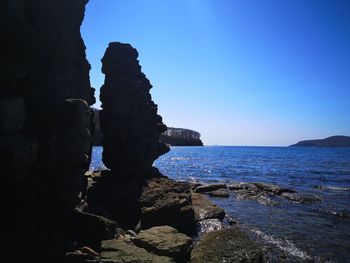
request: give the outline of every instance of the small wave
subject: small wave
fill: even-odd
[[[322,190],[326,190],[329,189],[327,190],[342,191],[350,191],[350,187],[346,186],[348,187],[344,187],[330,186],[315,186],[314,188]]]
[[[268,243],[276,246],[283,251],[291,255],[292,256],[297,257],[303,260],[311,260],[312,258],[310,255],[296,247],[292,242],[286,239],[281,239],[265,233],[260,230],[252,228],[248,229],[255,234],[264,241]]]
[[[179,161],[184,160],[189,160],[189,158],[183,157],[172,157],[171,160],[174,161],[178,161],[181,160]]]

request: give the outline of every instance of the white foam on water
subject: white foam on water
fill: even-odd
[[[296,247],[292,242],[286,239],[283,239],[272,236],[265,233],[257,229],[252,228],[248,229],[255,234],[264,241],[270,244],[272,244],[276,246],[283,251],[291,255],[292,256],[300,258],[303,260],[309,260],[313,259],[312,257],[305,252]]]
[[[327,189],[341,191],[349,191],[350,189],[350,187],[340,187],[326,186],[325,188]]]

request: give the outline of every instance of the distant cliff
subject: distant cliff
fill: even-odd
[[[291,145],[291,147],[350,147],[350,137],[348,136],[333,136],[323,139],[311,140],[307,140],[301,141],[295,144]]]
[[[203,146],[203,143],[200,138],[200,133],[189,129],[177,128],[168,127],[167,131],[166,131],[161,135],[161,139],[167,144],[173,146]]]

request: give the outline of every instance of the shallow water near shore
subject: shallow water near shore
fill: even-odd
[[[210,198],[241,223],[241,227],[263,244],[271,262],[350,262],[350,148],[300,148],[278,147],[232,147],[216,146],[214,147],[172,147],[170,152],[162,156],[155,162],[155,166],[164,174],[176,180],[189,181],[196,181],[205,183],[226,182],[266,182],[297,190],[298,192],[316,195],[324,200],[320,203],[302,204],[288,201],[277,198],[278,206],[265,206],[255,201],[249,200],[237,200],[235,193],[231,191],[229,198]],[[92,160],[91,169],[105,169],[101,160],[102,147],[94,147]]]

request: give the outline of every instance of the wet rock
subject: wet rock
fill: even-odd
[[[228,189],[232,190],[236,191],[234,190],[239,190],[243,189],[243,187],[244,183],[240,182],[235,182],[237,183],[231,183],[227,185]]]
[[[102,103],[100,114],[101,127],[103,135],[102,144],[104,148],[103,155],[103,161],[105,165],[113,171],[117,172],[115,176],[127,178],[131,175],[135,177],[148,177],[153,174],[154,170],[152,167],[153,161],[163,154],[169,151],[169,148],[159,139],[162,132],[166,131],[166,127],[162,122],[161,116],[157,115],[158,106],[152,101],[149,91],[152,87],[149,81],[141,71],[141,67],[137,58],[139,53],[130,45],[112,41],[109,45],[102,59],[102,72],[106,75],[104,84],[101,88],[100,98]]]
[[[219,189],[212,191],[208,192],[209,196],[216,197],[226,198],[230,196],[228,190],[223,188],[220,189]]]
[[[322,198],[318,196],[309,194],[290,193],[288,193],[287,191],[286,193],[282,193],[282,195],[281,196],[292,201],[294,201],[300,203],[309,203],[322,202]]]
[[[206,184],[208,185],[204,185],[198,186],[199,187],[195,188],[195,192],[200,193],[206,193],[214,191],[220,189],[225,189],[227,188],[226,184]]]
[[[200,221],[206,219],[213,218],[217,218],[221,220],[223,219],[225,215],[225,211],[221,208],[214,204],[204,196],[201,194],[192,192],[191,196],[192,198],[192,203],[195,214],[196,221]]]
[[[277,185],[270,184],[266,183],[260,183],[254,182],[253,184],[258,187],[259,190],[262,191],[272,193],[276,195],[280,195],[283,193],[295,193],[296,191],[292,189],[283,188]]]
[[[5,98],[0,98],[0,134],[3,134],[15,132],[21,130],[24,125],[26,118],[26,114],[24,102],[22,98],[20,97],[3,97]]]
[[[175,229],[169,226],[161,226],[157,227],[153,227],[149,229],[140,231],[137,238],[134,241],[135,245],[139,247],[144,248],[149,251],[153,252],[158,255],[162,256],[166,256],[172,258],[177,262],[186,262],[188,259],[190,254],[190,250],[192,243],[192,239],[184,234],[180,233]]]
[[[144,249],[113,239],[111,240],[106,240],[102,242],[101,247],[101,255],[100,262],[103,263],[154,263],[174,263],[174,260],[168,257],[155,255],[148,252]]]
[[[97,257],[91,255],[91,254],[83,252],[79,250],[75,251],[66,253],[65,258],[65,263],[83,263],[94,262],[98,263],[99,261],[97,258]]]
[[[236,192],[236,198],[239,200],[246,199],[256,201],[259,203],[263,205],[270,206],[274,206],[279,205],[279,203],[272,200],[267,196],[262,193],[257,192],[253,192],[244,190],[240,190]]]
[[[186,183],[179,182],[166,178],[155,178],[153,179],[149,179],[143,189],[141,196],[141,228],[146,229],[154,226],[169,225],[181,231],[190,232],[194,229],[195,223],[195,217],[191,199],[190,186]]]
[[[263,262],[263,258],[261,250],[257,244],[249,238],[243,233],[236,229],[229,228],[217,231],[210,232],[204,235],[196,245],[192,251],[191,256],[191,263],[201,263],[224,262],[228,263],[249,262],[259,263]]]

